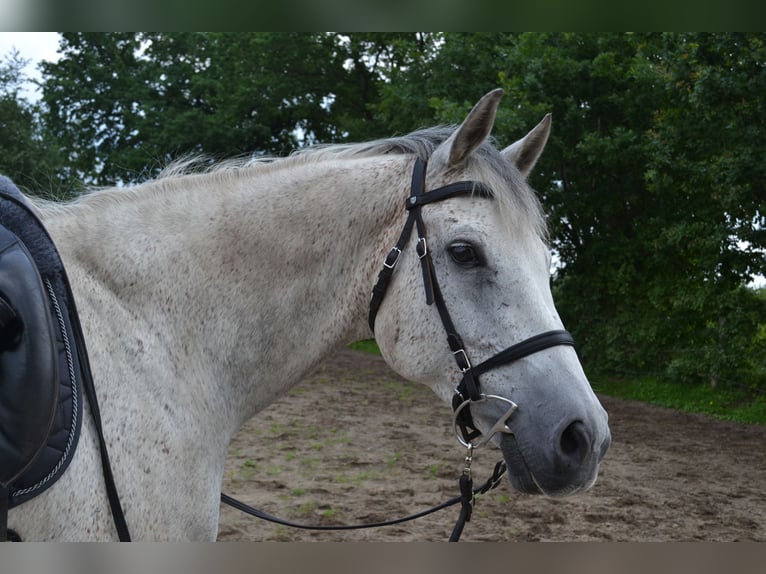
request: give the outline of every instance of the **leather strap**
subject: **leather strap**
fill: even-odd
[[[427,164],[419,158],[414,163],[411,187],[411,192],[405,204],[408,215],[401,233],[395,245],[388,254],[374,286],[369,306],[368,321],[370,328],[374,333],[375,320],[400,256],[416,226],[418,230],[418,254],[421,258],[427,302],[430,306],[434,301],[433,279],[436,277],[427,246],[425,225],[419,208],[425,205],[458,196],[474,194],[486,198],[494,197],[492,191],[481,183],[470,181],[459,181],[431,191],[425,192],[425,176]]]
[[[565,330],[552,330],[531,337],[502,351],[473,368],[474,376],[478,376],[496,367],[516,361],[550,347],[561,345],[565,345],[574,346],[575,342],[570,333]]]
[[[69,300],[70,318],[73,334],[79,354],[80,365],[83,377],[83,387],[89,402],[98,438],[103,474],[109,503],[120,542],[130,542],[131,538],[113,475],[109,458],[106,440],[104,435],[102,421],[84,338],[79,321],[79,314],[76,308],[74,298],[67,279],[65,283]]]

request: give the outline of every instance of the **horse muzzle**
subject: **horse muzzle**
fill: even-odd
[[[524,441],[525,433],[520,430],[515,431],[511,434],[500,435],[499,444],[508,468],[508,476],[513,487],[518,491],[529,494],[541,494],[554,497],[571,495],[588,489],[596,482],[600,464],[611,443],[611,436],[608,427],[598,427],[580,420],[574,420],[559,427],[552,432],[547,440],[539,441]]]
[[[518,404],[501,396],[482,394],[478,401],[466,400],[454,410],[453,425],[456,439],[471,452],[493,441],[500,446],[508,469],[509,480],[515,489],[528,494],[542,494],[552,496],[566,496],[589,488],[595,483],[600,463],[611,444],[611,436],[606,421],[606,412],[601,410],[605,419],[596,418],[589,424],[579,419],[561,425],[550,433],[547,440],[530,440],[527,444],[519,439],[518,433],[535,437],[547,435],[539,429],[529,432],[530,423],[520,416]],[[488,408],[494,414],[488,417],[485,409],[483,420],[496,420],[489,429],[468,441],[459,424],[462,411],[471,405]]]

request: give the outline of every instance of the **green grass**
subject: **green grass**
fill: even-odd
[[[374,339],[369,339],[355,342],[350,344],[349,348],[365,352],[372,354],[381,355],[380,351]]]
[[[703,413],[719,419],[747,423],[766,424],[766,396],[753,393],[743,389],[715,388],[705,385],[686,385],[653,378],[640,378],[629,380],[620,380],[600,379],[593,383],[593,387],[596,392],[611,396],[642,401],[687,412]]]
[[[743,389],[712,388],[705,385],[693,386],[651,378],[638,378],[630,380],[621,380],[599,379],[593,385],[595,391],[607,395],[640,401],[672,408],[681,411],[703,413],[719,419],[747,423],[766,425],[766,395],[753,393]],[[350,348],[373,354],[380,355],[379,348],[373,339],[351,343]]]

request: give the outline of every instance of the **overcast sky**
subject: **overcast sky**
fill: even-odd
[[[37,65],[41,60],[56,61],[58,57],[57,53],[59,34],[54,32],[0,32],[0,60],[4,60],[14,47],[18,50],[23,59],[30,60],[25,72],[28,78],[40,79]],[[36,87],[30,84],[23,94],[28,100],[35,100],[39,98]]]

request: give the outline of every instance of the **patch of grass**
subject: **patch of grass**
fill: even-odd
[[[275,438],[287,434],[289,427],[288,425],[280,422],[273,422],[269,427],[268,432],[271,436]]]
[[[372,354],[379,355],[381,354],[379,349],[374,339],[369,339],[355,342],[350,344],[348,348],[361,351]]]
[[[352,480],[354,484],[358,485],[369,480],[380,478],[381,474],[375,470],[371,469],[361,471],[352,477]]]
[[[367,469],[356,472],[347,472],[335,474],[332,479],[335,482],[339,484],[352,484],[359,485],[370,480],[376,480],[382,477],[382,474],[378,471],[374,469]]]
[[[277,476],[281,474],[282,474],[283,470],[280,466],[275,465],[271,465],[271,466],[266,467],[265,471],[266,475],[271,476]]]
[[[277,525],[274,530],[272,535],[268,539],[268,540],[280,542],[289,542],[293,540],[294,536],[294,530],[285,526],[281,525]]]
[[[408,402],[411,395],[414,391],[413,385],[402,382],[399,380],[390,380],[385,383],[385,388],[400,402]]]
[[[316,424],[310,424],[301,429],[301,434],[306,438],[316,440],[320,435],[320,427]],[[295,426],[297,427],[297,423]]]
[[[346,445],[350,445],[352,442],[349,432],[344,431],[343,433],[338,432],[335,437],[328,439],[326,443],[333,445],[339,445],[343,446]]]
[[[246,482],[252,479],[259,470],[259,466],[256,461],[248,458],[243,461],[240,468],[235,472],[235,480]]]
[[[399,463],[402,458],[402,454],[397,452],[387,458],[385,462],[387,466],[391,467]]]
[[[298,459],[298,463],[303,470],[309,472],[313,472],[320,465],[321,461],[319,458],[312,456],[307,456],[303,455]]]
[[[686,412],[704,413],[719,419],[747,423],[766,425],[766,396],[753,393],[745,389],[713,388],[707,385],[687,385],[654,378],[640,378],[629,380],[601,379],[593,383],[594,390],[602,394],[640,401],[667,407]]]
[[[322,510],[321,515],[326,518],[331,518],[337,514],[337,510],[332,508],[329,508]]]
[[[314,513],[314,512],[319,506],[318,502],[314,500],[308,500],[302,504],[298,507],[298,511],[301,516],[308,516]]]
[[[440,463],[434,463],[436,464],[429,465],[428,470],[429,476],[432,478],[437,478],[438,474],[442,469],[442,464]]]

